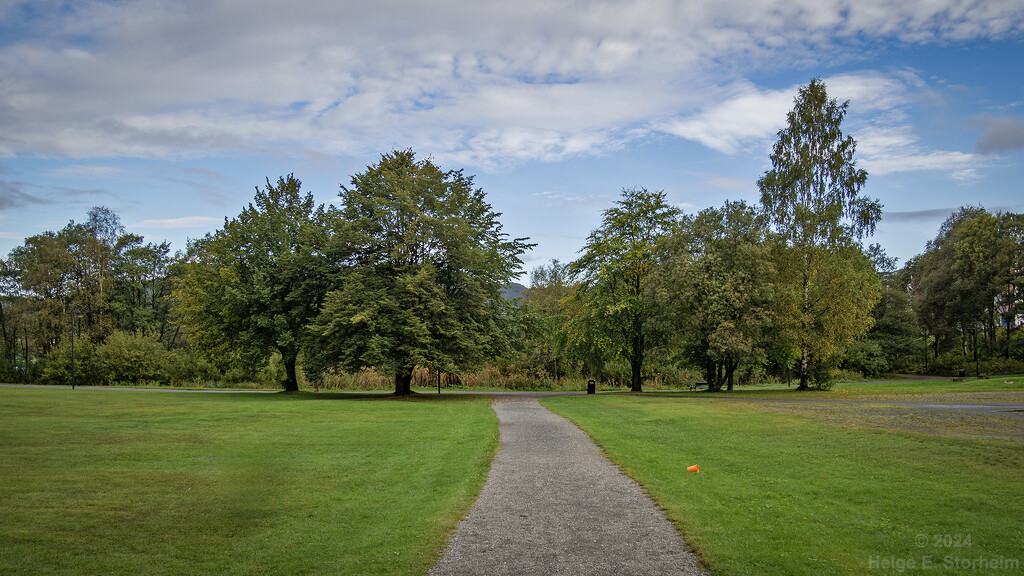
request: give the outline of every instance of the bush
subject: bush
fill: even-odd
[[[927,374],[953,377],[958,375],[960,369],[963,368],[968,376],[976,376],[977,367],[972,355],[965,356],[960,352],[953,352],[940,355],[938,359],[929,359]],[[993,358],[984,358],[979,361],[981,373],[989,375],[994,374],[1016,374],[1024,372],[1024,363],[1016,359],[1007,359],[1003,356]]]
[[[74,380],[77,385],[96,385],[102,382],[100,369],[97,360],[95,347],[87,334],[75,338],[74,345]],[[59,346],[51,350],[42,360],[41,379],[44,383],[55,385],[71,385],[72,346],[69,338]]]
[[[874,340],[859,340],[851,343],[847,348],[845,358],[841,365],[843,369],[857,372],[868,378],[878,377],[889,369],[889,365],[880,343]]]
[[[110,384],[121,382],[134,384],[145,383],[171,383],[171,374],[168,368],[168,352],[161,343],[154,338],[125,331],[113,331],[102,344],[96,347],[96,355],[103,383]]]
[[[165,368],[170,378],[170,383],[174,385],[215,381],[222,379],[223,375],[220,370],[204,358],[188,348],[180,348],[168,352],[165,356]]]

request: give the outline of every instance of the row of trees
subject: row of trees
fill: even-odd
[[[307,372],[315,378],[327,371],[372,368],[394,377],[396,394],[409,394],[413,372],[418,367],[446,373],[504,354],[512,347],[514,312],[501,293],[521,269],[520,255],[530,246],[522,239],[509,239],[484,195],[461,171],[442,171],[429,160],[417,161],[412,151],[394,151],[351,180],[351,187],[342,187],[340,208],[315,206],[311,195],[301,195],[301,183],[291,175],[257,192],[256,201],[217,232],[193,244],[174,294],[183,324],[199,346],[224,366],[238,360],[257,362],[276,350],[286,366],[286,390],[298,389],[297,366],[301,357]]]
[[[800,91],[772,153],[772,168],[759,180],[761,207],[732,203],[686,217],[667,204],[663,193],[627,188],[615,207],[605,212],[602,225],[589,236],[581,258],[567,266],[568,276],[579,283],[567,301],[568,329],[575,344],[619,353],[630,362],[632,390],[641,390],[643,363],[648,351],[668,343],[702,367],[711,389],[733,384],[735,371],[741,363],[760,362],[771,352],[784,366],[796,354],[801,390],[824,381],[829,367],[838,363],[846,346],[869,327],[871,309],[879,295],[878,280],[859,240],[873,232],[882,211],[878,201],[858,194],[868,175],[854,162],[855,141],[840,130],[847,106],[829,98],[823,83],[816,79]]]
[[[217,231],[190,243],[186,251],[170,257],[168,244],[149,244],[125,231],[115,213],[101,207],[91,211],[86,222],[29,238],[2,262],[0,375],[5,379],[67,381],[71,327],[88,359],[74,367],[81,381],[206,379],[225,376],[279,378],[287,390],[296,390],[302,373],[313,380],[332,372],[371,369],[393,378],[396,394],[409,394],[414,369],[453,374],[487,362],[539,376],[581,375],[623,379],[636,391],[651,375],[700,371],[712,390],[733,386],[740,376],[795,371],[802,388],[825,384],[838,366],[871,374],[887,370],[948,369],[999,356],[1009,363],[1021,361],[1015,326],[1023,242],[1021,216],[966,207],[949,219],[925,253],[898,270],[877,246],[862,246],[882,215],[879,203],[860,194],[868,175],[855,165],[855,141],[840,130],[847,106],[829,98],[823,83],[816,79],[801,89],[771,155],[772,168],[759,180],[760,205],[733,202],[687,215],[667,203],[664,193],[628,188],[588,238],[578,260],[535,268],[522,303],[503,299],[502,290],[517,277],[528,240],[508,237],[483,193],[463,171],[446,171],[406,150],[388,153],[341,188],[339,204],[319,207],[292,174],[256,190],[255,200]]]
[[[168,243],[145,243],[140,235],[127,233],[115,212],[98,206],[90,211],[84,223],[71,222],[58,232],[49,231],[30,237],[0,262],[0,373],[5,379],[28,380],[41,377],[43,365],[38,360],[52,354],[60,355],[60,349],[70,337],[72,324],[81,346],[104,342],[114,333],[145,334],[166,348],[181,344],[180,328],[172,323],[170,295],[173,281],[173,259]]]
[[[972,364],[978,366],[982,357],[989,359],[1000,357],[1010,360],[1020,352],[1013,342],[1014,330],[1019,326],[1023,300],[1018,288],[1024,284],[1024,214],[1004,212],[993,214],[979,207],[963,207],[942,224],[936,237],[928,243],[926,252],[912,260],[894,276],[896,281],[907,286],[911,302],[929,346],[922,355],[924,363],[934,362],[939,369]]]

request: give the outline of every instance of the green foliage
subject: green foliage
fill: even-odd
[[[631,366],[631,390],[642,391],[642,370],[645,356],[656,337],[653,320],[657,306],[650,288],[658,265],[661,239],[674,225],[679,211],[666,203],[664,191],[650,192],[643,188],[625,189],[613,208],[604,211],[601,225],[588,236],[581,257],[568,266],[567,275],[579,284],[568,305],[574,319],[568,328],[571,340],[578,346],[592,350],[601,350],[612,357],[624,357]]]
[[[842,365],[844,369],[856,371],[866,377],[872,378],[879,376],[889,370],[889,363],[886,358],[882,345],[877,340],[858,340],[848,344]]]
[[[312,328],[319,342],[309,364],[315,373],[336,365],[353,372],[369,366],[394,377],[396,394],[409,394],[413,370],[418,366],[449,373],[508,351],[512,327],[507,304],[500,292],[515,277],[521,264],[520,255],[530,246],[521,239],[509,239],[481,189],[473,189],[473,179],[458,171],[443,171],[429,160],[417,161],[411,149],[384,154],[379,162],[351,179],[351,187],[342,187],[339,232],[331,249],[341,266],[334,271],[335,281]]]
[[[771,261],[771,247],[766,240],[767,232],[754,209],[741,202],[728,202],[720,209],[706,209],[694,217],[685,217],[666,242],[667,252],[659,277],[658,290],[663,300],[664,321],[674,327],[690,357],[705,368],[704,378],[712,391],[717,391],[726,383],[731,391],[734,384],[734,374],[741,363],[758,364],[764,356],[763,344],[772,315],[773,282],[775,271]]]
[[[291,391],[298,390],[296,363],[308,337],[307,325],[317,314],[327,288],[323,254],[327,233],[327,214],[322,206],[314,206],[312,194],[300,195],[301,182],[291,175],[279,178],[275,187],[268,179],[265,190],[257,189],[255,199],[234,219],[226,222],[222,229],[194,243],[183,265],[184,272],[177,282],[174,295],[179,322],[211,359],[226,367],[237,358],[251,365],[262,365],[273,352],[281,354],[286,370],[284,388]]]
[[[167,345],[173,345],[174,331],[170,329],[168,276],[172,261],[167,243],[145,245],[141,236],[126,232],[116,213],[105,207],[95,207],[89,211],[86,223],[71,222],[58,232],[48,231],[25,239],[24,244],[14,249],[0,267],[0,335],[4,339],[0,351],[0,375],[10,374],[28,381],[41,374],[37,367],[50,364],[47,378],[62,382],[61,369],[53,361],[63,353],[52,353],[69,339],[71,316],[76,315],[76,333],[99,345],[115,330],[154,333]]]
[[[800,355],[800,389],[806,389],[814,375],[827,373],[826,367],[837,362],[843,349],[870,326],[869,313],[878,297],[879,284],[870,261],[855,241],[872,233],[881,215],[881,204],[876,200],[858,195],[867,178],[867,172],[856,167],[854,138],[842,135],[841,124],[849,102],[839,103],[828,97],[824,82],[814,78],[810,84],[801,88],[770,156],[773,167],[758,180],[763,211],[784,242],[777,252],[777,264],[783,280],[778,289],[782,299],[776,311],[779,322]],[[822,369],[815,369],[814,363],[823,364]]]
[[[919,321],[933,338],[932,360],[944,353],[958,351],[965,357],[970,347],[971,356],[991,357],[1000,354],[1007,358],[1024,356],[1021,347],[1013,345],[1011,332],[999,325],[1012,325],[1023,309],[1018,287],[1022,282],[1020,271],[1024,265],[1024,215],[1013,213],[992,214],[980,207],[963,207],[944,222],[935,238],[928,243],[925,253],[908,263],[907,270]],[[933,365],[935,369],[946,370],[945,362]]]
[[[881,297],[872,312],[872,325],[865,337],[865,341],[876,342],[885,360],[885,370],[901,371],[910,369],[919,363],[923,349],[922,331],[912,308],[910,296],[905,289],[887,282]]]
[[[565,332],[568,316],[562,303],[573,291],[566,277],[566,266],[553,259],[549,265],[533,268],[530,285],[525,293],[518,312],[522,329],[521,348],[516,360],[520,367],[543,379],[549,377],[557,379],[565,375],[571,367],[572,359]]]
[[[168,383],[172,378],[167,369],[167,358],[169,354],[162,344],[154,338],[128,332],[114,331],[103,343],[96,347],[96,359],[104,383],[109,384],[120,382],[142,383],[147,382]]]
[[[103,382],[102,366],[98,362],[95,345],[86,333],[75,337],[73,349],[70,338],[63,341],[59,346],[54,348],[42,359],[41,380],[47,384],[67,386],[72,385],[72,364],[74,364],[74,380],[76,385],[97,385]]]

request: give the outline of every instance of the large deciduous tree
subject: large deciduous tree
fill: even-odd
[[[195,242],[188,255],[174,292],[178,315],[189,336],[214,358],[241,357],[253,365],[265,364],[273,350],[279,352],[286,370],[285,391],[298,390],[296,365],[306,339],[308,323],[317,315],[326,287],[322,261],[322,248],[326,240],[326,213],[322,206],[315,206],[312,194],[301,195],[301,181],[290,175],[280,178],[275,186],[268,179],[265,190],[257,187],[255,199],[234,219],[226,220],[223,228]]]
[[[418,366],[448,372],[473,364],[504,349],[509,329],[502,291],[520,271],[522,253],[530,246],[522,239],[509,239],[483,192],[461,171],[444,171],[429,160],[417,160],[412,150],[389,152],[341,188],[343,232],[337,236],[332,252],[340,284],[327,295],[321,313],[311,326],[318,338],[315,366],[319,371],[336,365],[353,371],[369,366],[394,377],[396,395],[409,395],[413,370]]]
[[[659,292],[665,300],[664,313],[672,326],[680,328],[679,335],[691,357],[703,366],[710,391],[719,391],[724,384],[733,390],[735,370],[743,363],[754,361],[763,356],[762,345],[765,331],[772,318],[771,308],[773,293],[774,268],[771,259],[771,246],[766,240],[767,232],[757,216],[756,210],[742,202],[727,202],[721,209],[709,208],[692,217],[684,217],[676,231],[667,241],[666,265],[660,270]]]
[[[576,313],[571,330],[577,341],[596,339],[606,351],[625,358],[631,366],[631,391],[642,391],[642,366],[649,346],[656,306],[653,294],[648,289],[659,261],[659,242],[675,223],[680,211],[666,203],[664,191],[650,192],[642,187],[625,189],[614,207],[604,212],[601,226],[588,236],[580,258],[570,264],[568,270],[570,277],[579,283],[570,306]]]
[[[839,103],[828,96],[825,85],[820,79],[814,79],[801,88],[787,117],[787,126],[780,130],[770,158],[773,167],[758,180],[763,211],[785,242],[779,261],[782,277],[791,280],[785,285],[792,299],[780,318],[792,334],[800,359],[800,389],[807,389],[810,377],[819,382],[823,370],[812,370],[814,362],[821,367],[837,359],[838,352],[870,326],[869,313],[878,297],[879,287],[870,262],[856,241],[873,232],[882,214],[878,200],[859,195],[868,173],[856,166],[854,138],[843,134],[841,127],[849,102]]]

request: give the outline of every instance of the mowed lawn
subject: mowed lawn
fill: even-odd
[[[482,486],[497,446],[497,421],[486,397],[419,397],[411,400],[356,398],[340,395],[116,391],[0,388],[0,574],[422,574],[434,563],[456,521],[468,510]]]
[[[601,445],[610,458],[641,483],[677,524],[710,569],[717,575],[930,574],[1024,574],[1024,446],[1021,442],[971,439],[832,426],[803,416],[769,413],[717,398],[674,398],[628,395],[545,398],[543,404],[577,423]],[[687,473],[687,466],[700,465],[700,474]]]

